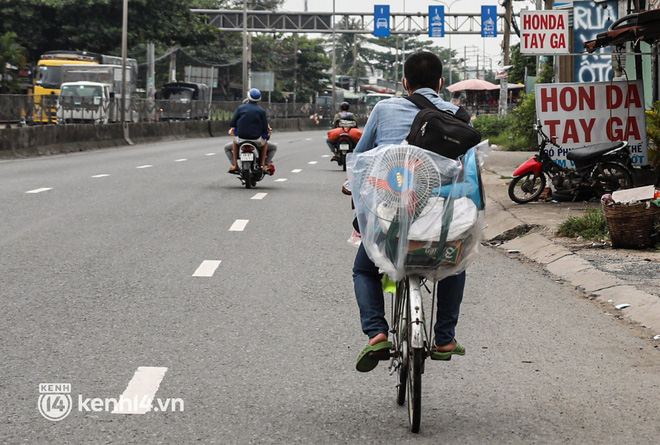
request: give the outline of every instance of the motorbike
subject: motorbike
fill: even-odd
[[[346,171],[346,158],[347,154],[353,152],[355,145],[349,136],[348,132],[344,132],[346,133],[341,133],[338,139],[335,143],[335,147],[338,158],[337,161],[338,165],[343,167],[343,171]]]
[[[514,172],[508,190],[509,197],[516,203],[523,204],[536,200],[546,188],[547,175],[554,189],[552,195],[555,200],[570,201],[593,197],[599,198],[604,194],[621,189],[631,188],[633,184],[632,174],[633,168],[626,141],[622,141],[596,144],[568,150],[561,147],[543,131],[541,124],[538,120],[534,127],[539,136],[538,153],[518,167]],[[554,148],[567,151],[566,159],[574,163],[575,169],[561,165],[554,161],[548,151],[554,152]]]
[[[347,120],[341,119],[338,128],[343,128],[336,142],[334,143],[337,160],[338,165],[343,167],[343,171],[346,171],[346,158],[347,154],[353,152],[355,145],[349,134],[350,130],[353,128],[357,128],[356,122],[352,120]]]
[[[239,169],[236,173],[244,186],[248,189],[255,187],[257,183],[263,179],[266,173],[260,165],[259,158],[261,155],[260,150],[257,146],[250,142],[245,141],[239,144],[238,159],[238,163]]]

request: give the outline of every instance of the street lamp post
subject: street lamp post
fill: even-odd
[[[451,33],[448,33],[449,43],[449,51],[450,49],[449,58],[449,73],[448,86],[452,85],[452,48]],[[447,12],[451,14],[451,6],[459,0],[454,0],[447,5],[444,1],[438,0],[431,0],[438,3],[442,3],[446,8],[447,6]]]

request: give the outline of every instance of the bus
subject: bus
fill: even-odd
[[[59,51],[49,51],[42,54],[36,68],[33,91],[34,101],[34,109],[32,115],[33,123],[55,123],[57,119],[56,115],[57,101],[60,91],[60,87],[63,82],[63,67],[70,65],[122,65],[122,58],[83,51],[57,50]],[[126,65],[127,97],[131,97],[136,94],[137,86],[138,67],[136,59],[127,59]],[[66,81],[75,81],[87,79],[75,79],[70,76]]]

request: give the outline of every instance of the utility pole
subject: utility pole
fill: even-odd
[[[243,0],[243,5],[243,42],[242,40],[243,48],[242,81],[243,97],[245,97],[248,88],[248,84],[247,49],[247,0]]]
[[[505,7],[505,17],[504,34],[502,43],[503,57],[503,66],[508,66],[510,63],[510,41],[511,31],[512,9],[512,0],[504,0],[503,6]]]

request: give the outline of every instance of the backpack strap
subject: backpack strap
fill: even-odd
[[[419,93],[415,93],[404,98],[408,100],[414,104],[421,109],[427,109],[438,108],[427,97]],[[466,123],[470,123],[471,118],[468,112],[461,107],[459,107],[455,114],[448,110],[440,110],[451,114],[462,121]]]

